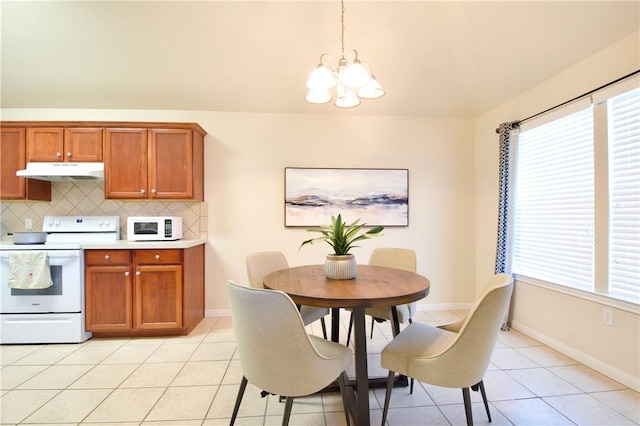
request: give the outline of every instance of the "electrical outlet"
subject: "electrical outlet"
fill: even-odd
[[[31,218],[26,218],[25,221],[25,229],[29,230],[32,229],[33,223]]]
[[[604,308],[603,311],[603,322],[604,324],[609,326],[613,326],[614,319],[614,315],[613,310],[608,308]]]

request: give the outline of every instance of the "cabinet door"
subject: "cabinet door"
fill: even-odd
[[[150,150],[149,175],[150,191],[150,198],[167,199],[192,199],[194,195],[193,190],[193,131],[176,129],[154,129],[149,132]]]
[[[26,133],[24,128],[12,128],[4,127],[0,129],[0,199],[7,200],[36,200],[51,201],[51,183],[49,182],[23,178],[16,176],[16,172],[24,168],[26,164],[26,142],[25,135]]]
[[[136,265],[134,309],[134,328],[139,329],[154,329],[181,328],[183,323],[182,302],[182,265]]]
[[[118,265],[114,266],[86,266],[85,271],[85,286],[86,326],[88,331],[108,331],[131,330],[133,326],[132,311],[132,282],[131,265]]]
[[[64,150],[63,141],[63,128],[26,128],[27,156],[27,162],[60,162],[64,161],[63,154]]]
[[[72,162],[102,162],[102,140],[103,130],[99,128],[66,128],[64,131],[64,153],[65,161]]]
[[[116,129],[110,128],[105,130],[104,156],[105,170],[105,198],[110,199],[147,199],[148,175],[147,169],[148,159],[148,142],[146,129]]]

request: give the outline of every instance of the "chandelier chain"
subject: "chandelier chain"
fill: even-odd
[[[344,57],[345,46],[344,41],[344,31],[345,33],[344,17],[345,9],[343,0],[341,0],[341,45],[342,57]]]

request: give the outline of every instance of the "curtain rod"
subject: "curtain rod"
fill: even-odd
[[[544,114],[561,107],[565,105],[590,95],[600,90],[624,80],[633,76],[640,73],[640,70],[637,70],[626,75],[608,83],[584,93],[569,100],[561,103],[545,110],[520,120],[515,121],[514,124],[519,125],[522,123]],[[499,133],[499,128],[496,128],[496,133]]]

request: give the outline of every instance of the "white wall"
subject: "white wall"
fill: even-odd
[[[245,255],[253,251],[273,249],[283,251],[292,265],[322,263],[330,249],[328,245],[310,246],[298,251],[299,244],[309,236],[303,229],[284,228],[284,167],[330,167],[409,168],[409,227],[386,228],[383,237],[365,241],[354,252],[359,262],[366,263],[372,248],[383,246],[407,247],[416,250],[418,257],[418,272],[428,277],[432,284],[431,292],[423,303],[445,307],[466,306],[474,300],[474,218],[474,141],[472,120],[382,117],[369,117],[354,115],[299,115],[162,111],[52,110],[6,110],[2,111],[2,120],[83,120],[178,121],[197,122],[209,132],[205,142],[205,197],[208,204],[208,227],[209,242],[206,252],[206,310],[209,315],[226,313],[227,305],[224,283],[228,279],[246,282]]]
[[[635,71],[640,69],[640,34],[636,32],[580,63],[505,104],[479,117],[476,122],[476,250],[475,248],[477,289],[481,288],[482,278],[492,271],[496,244],[496,230],[498,154],[498,137],[494,130],[501,123],[525,118]],[[553,347],[637,390],[640,389],[640,320],[637,313],[631,313],[614,306],[614,327],[603,326],[602,321],[603,304],[519,282],[516,287],[512,312],[514,327],[519,329]]]

